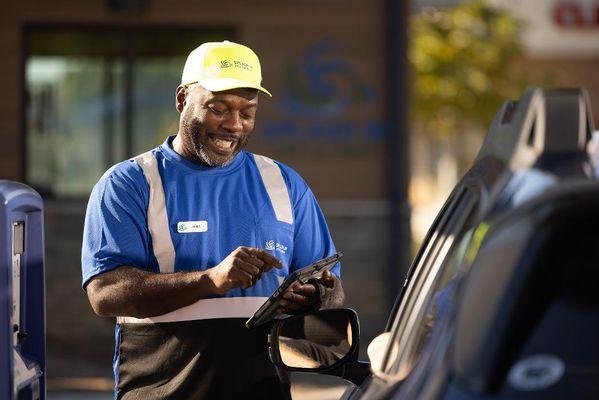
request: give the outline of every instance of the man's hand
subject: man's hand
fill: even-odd
[[[240,246],[232,252],[220,263],[207,271],[210,278],[215,288],[216,293],[220,294],[224,294],[231,289],[238,287],[245,289],[254,285],[261,277],[263,273],[269,271],[273,268],[283,268],[282,263],[276,258],[266,251],[256,248]]]
[[[310,311],[320,305],[321,299],[319,291],[313,283],[303,284],[295,283],[284,293],[283,298],[279,303],[278,312],[289,314],[297,314]],[[328,290],[333,288],[335,283],[335,278],[329,271],[325,271],[322,276],[318,281]]]

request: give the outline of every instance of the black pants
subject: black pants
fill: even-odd
[[[250,330],[244,327],[245,319],[213,319],[206,320],[153,324],[121,324],[117,347],[118,355],[117,399],[239,399],[289,399],[289,386],[281,384],[268,355],[267,336],[271,326],[260,327]]]

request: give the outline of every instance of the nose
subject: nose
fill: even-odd
[[[241,117],[239,112],[234,111],[227,114],[227,118],[224,119],[222,126],[225,130],[231,133],[237,133],[242,131],[243,127]]]

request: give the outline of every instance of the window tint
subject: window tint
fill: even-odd
[[[397,359],[395,363],[390,369],[391,374],[396,375],[403,369],[407,374],[418,359],[438,323],[446,316],[454,300],[455,289],[457,284],[458,271],[465,259],[472,236],[472,229],[465,234],[446,264],[440,269],[433,285],[427,293],[421,293],[424,299],[423,306],[418,310],[414,310],[417,315],[413,330],[402,340],[404,351],[402,357]]]
[[[467,253],[473,234],[468,228],[473,222],[478,196],[470,191],[463,190],[456,198],[451,207],[448,207],[441,219],[435,233],[426,244],[427,248],[417,262],[417,268],[411,279],[397,314],[392,331],[393,339],[390,348],[394,349],[392,356],[388,356],[385,370],[387,374],[397,379],[403,379],[408,375],[428,340],[435,325],[446,313],[453,298],[453,290],[458,269]]]

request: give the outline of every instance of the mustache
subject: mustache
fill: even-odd
[[[207,135],[210,136],[215,137],[219,139],[228,139],[234,141],[239,141],[241,137],[241,135],[229,134],[223,134],[212,132],[207,132]]]

